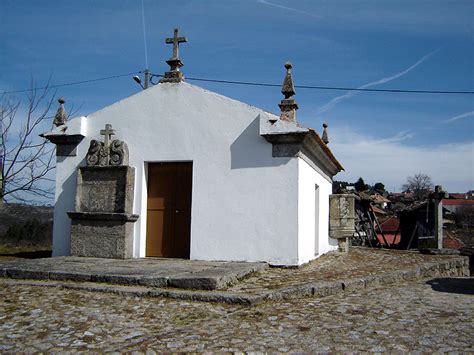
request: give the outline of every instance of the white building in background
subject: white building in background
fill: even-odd
[[[129,145],[129,165],[135,168],[134,204],[133,212],[140,216],[133,228],[133,257],[159,256],[188,258],[197,260],[264,261],[276,265],[300,265],[337,248],[337,241],[329,238],[329,196],[332,192],[332,177],[343,169],[328,147],[325,131],[322,139],[314,130],[302,127],[296,121],[297,105],[293,98],[294,90],[289,62],[282,92],[286,96],[280,103],[281,115],[277,116],[260,109],[186,83],[179,69],[182,64],[177,55],[178,40],[174,42],[175,54],[167,63],[172,67],[160,83],[92,114],[60,123],[53,133],[63,135],[68,145],[56,142],[58,151],[54,221],[53,252],[54,256],[69,255],[71,222],[66,212],[74,210],[78,167],[85,165],[85,159],[91,139],[102,139],[99,132],[108,124],[112,125],[117,137]]]

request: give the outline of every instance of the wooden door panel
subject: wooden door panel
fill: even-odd
[[[191,209],[192,187],[192,164],[184,164],[177,166],[175,174],[175,205],[178,210],[184,209],[189,210]]]
[[[190,231],[192,188],[192,164],[190,163],[180,164],[176,167],[175,182],[175,228],[174,249],[177,256],[185,258],[189,258],[190,244]]]
[[[164,215],[163,211],[155,210],[148,210],[147,215],[147,236],[155,236],[152,238],[146,238],[146,256],[162,256],[163,244],[163,238],[159,238],[160,231],[163,229],[164,221]]]
[[[190,213],[188,212],[181,211],[175,215],[175,226],[174,224],[175,232],[174,244],[173,246],[176,257],[189,258],[190,254]]]
[[[148,209],[158,209],[173,208],[173,202],[174,198],[173,194],[174,180],[174,172],[171,166],[163,164],[154,164],[149,166],[148,177]]]

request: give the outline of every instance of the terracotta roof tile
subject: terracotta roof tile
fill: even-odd
[[[474,206],[474,200],[448,199],[442,199],[443,205],[455,205],[453,206],[469,205]]]

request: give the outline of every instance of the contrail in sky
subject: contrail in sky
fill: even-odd
[[[460,119],[462,119],[468,117],[474,116],[474,111],[470,111],[472,112],[467,112],[453,117],[449,119],[444,121],[444,123],[448,123],[456,121]]]
[[[362,85],[357,89],[363,89],[377,85],[386,83],[405,75],[414,69],[440,50],[443,47],[439,47],[439,48],[427,54],[420,59],[415,63],[406,69],[394,75],[387,77],[381,79],[373,82]],[[334,98],[326,104],[319,108],[317,112],[319,114],[326,112],[332,109],[341,101],[352,97],[360,93],[356,91],[351,91],[345,94]]]
[[[391,137],[375,141],[377,143],[394,143],[409,139],[414,137],[414,135],[411,131],[407,130],[403,131],[402,131]]]
[[[289,7],[272,3],[268,1],[264,0],[257,0],[257,2],[262,4],[279,8],[286,10],[295,12],[313,17],[317,18],[321,18],[323,16],[316,15],[312,13],[304,11]]]

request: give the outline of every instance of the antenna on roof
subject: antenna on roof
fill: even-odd
[[[146,34],[145,15],[144,4],[144,0],[141,1],[142,9],[142,21],[143,35],[144,43],[145,61],[145,65],[147,71],[148,69],[148,58],[147,47]]]
[[[142,23],[143,33],[144,47],[145,61],[145,65],[146,69],[144,71],[144,83],[142,84],[141,78],[138,76],[133,76],[133,80],[140,85],[143,89],[147,89],[150,85],[151,80],[152,76],[150,71],[148,67],[148,55],[147,51],[146,30],[145,19],[144,0],[141,0],[142,10]]]

